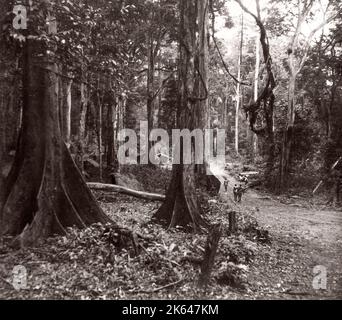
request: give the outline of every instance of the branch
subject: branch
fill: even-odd
[[[256,0],[257,14],[258,19],[261,21],[261,11],[260,4],[260,0]]]
[[[296,72],[297,75],[301,70],[302,70],[307,59],[310,45],[310,43],[315,34],[322,28],[327,24],[328,24],[334,20],[339,14],[341,12],[339,12],[327,19],[324,19],[324,21],[314,29],[311,31],[306,41],[306,43],[304,49],[304,55],[301,60],[300,64]]]
[[[245,12],[251,15],[254,19],[258,21],[259,19],[256,15],[249,10],[242,2],[241,0],[235,0]],[[259,8],[260,10],[260,7]]]
[[[241,85],[248,86],[253,86],[249,83],[247,83],[239,81],[230,71],[224,59],[218,46],[217,42],[215,38],[214,34],[213,32],[212,37],[213,41],[218,52],[224,68],[230,77],[237,83]]]
[[[228,75],[238,84],[246,86],[251,86],[253,85],[249,84],[239,81],[230,71],[224,59],[217,42],[215,36],[215,13],[213,8],[211,4],[210,9],[212,16],[212,37],[216,50],[217,50],[224,68]]]

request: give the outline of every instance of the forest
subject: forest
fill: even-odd
[[[342,299],[342,3],[338,0],[12,0],[0,0],[0,299],[54,299],[101,300],[134,299],[206,299],[229,300],[278,299]]]

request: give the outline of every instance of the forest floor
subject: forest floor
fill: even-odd
[[[249,273],[249,280],[254,281],[260,286],[256,295],[260,298],[280,298],[287,299],[291,298],[320,299],[342,299],[342,209],[326,207],[322,201],[298,197],[278,197],[259,191],[248,189],[238,210],[252,212],[259,225],[268,230],[273,241],[269,251],[259,252]],[[227,201],[232,201],[232,188],[237,183],[236,179],[221,168],[214,168],[218,177],[227,179],[229,183],[228,193],[221,189],[221,196]],[[314,290],[313,281],[316,274],[313,269],[318,266],[324,267],[327,273],[327,279],[326,290]],[[275,286],[282,289],[269,292],[267,289]]]
[[[120,225],[127,227],[140,234],[146,235],[153,240],[140,240],[138,255],[128,249],[117,252],[112,241],[115,237],[109,228],[97,226],[81,231],[71,230],[67,236],[54,238],[36,248],[13,251],[4,244],[0,246],[0,299],[7,299],[275,299],[342,299],[342,212],[334,209],[328,209],[301,198],[278,198],[250,189],[245,195],[241,205],[232,204],[232,187],[235,182],[234,178],[226,172],[215,172],[220,178],[226,175],[230,182],[228,193],[221,190],[220,196],[209,201],[207,211],[212,212],[208,218],[211,223],[221,222],[228,230],[228,210],[237,210],[239,231],[234,235],[225,234],[221,240],[211,281],[207,289],[198,289],[196,284],[200,271],[200,265],[195,262],[203,256],[206,239],[205,235],[188,234],[180,230],[167,231],[150,222],[152,215],[161,204],[123,195],[96,192],[96,196],[105,212]],[[315,266],[324,266],[327,271],[327,290],[317,290],[313,289],[314,271]],[[20,290],[16,290],[14,285],[13,269],[19,265],[24,266],[27,273],[27,283],[19,282]]]

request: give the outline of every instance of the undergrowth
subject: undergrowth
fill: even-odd
[[[138,239],[135,247],[130,243],[120,244],[120,237],[117,231],[109,226],[95,225],[83,230],[69,229],[67,236],[52,238],[38,248],[26,249],[14,252],[4,244],[0,249],[0,276],[2,280],[0,287],[0,295],[5,298],[112,299],[180,298],[217,297],[223,294],[235,294],[248,291],[248,271],[253,262],[259,247],[265,245],[257,236],[259,228],[251,215],[247,215],[238,217],[239,231],[233,235],[224,234],[220,243],[209,287],[204,291],[197,288],[197,282],[200,271],[200,262],[203,256],[206,242],[206,234],[187,234],[179,230],[167,231],[150,222],[151,214],[156,207],[149,202],[133,199],[127,196],[117,195],[115,203],[102,203],[104,210],[121,226],[129,227],[137,234],[146,235],[146,240]],[[11,271],[15,265],[23,265],[28,269],[28,289],[18,292],[11,287]],[[207,217],[211,223],[215,223],[218,219],[225,220],[224,213],[218,209]],[[196,258],[199,263],[192,261],[189,257]]]

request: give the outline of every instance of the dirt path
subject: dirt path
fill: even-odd
[[[283,199],[270,197],[259,193],[253,190],[248,190],[244,196],[242,203],[235,207],[253,212],[260,225],[268,229],[272,239],[272,246],[266,249],[259,261],[259,265],[251,276],[260,279],[261,286],[257,290],[261,297],[300,298],[333,298],[342,299],[342,211],[326,210],[310,205],[308,201],[297,199],[289,199],[285,204]],[[221,196],[229,202],[233,201],[232,190],[237,181],[220,167],[215,166],[212,169],[222,182],[227,179],[229,183],[228,193],[221,187]],[[327,290],[315,290],[312,285],[315,275],[313,270],[315,266],[325,266],[327,273]]]

